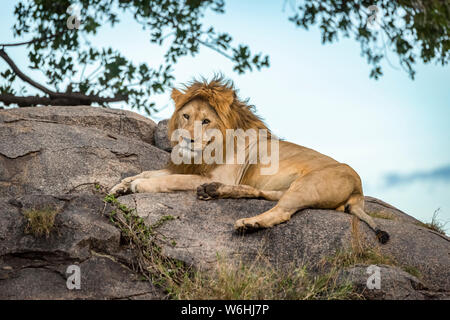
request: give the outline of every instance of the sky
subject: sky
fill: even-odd
[[[382,63],[384,75],[377,81],[369,78],[370,67],[360,55],[360,44],[351,39],[340,39],[337,43],[322,45],[319,30],[314,27],[307,31],[296,27],[288,18],[291,8],[283,5],[284,1],[254,0],[245,1],[227,0],[224,14],[208,12],[203,20],[205,26],[212,25],[219,31],[227,32],[233,36],[234,44],[247,44],[253,52],[262,52],[270,56],[270,68],[239,75],[232,70],[233,64],[224,57],[204,46],[198,55],[182,57],[174,67],[175,85],[178,86],[200,76],[211,78],[215,72],[221,72],[228,78],[233,80],[241,98],[248,98],[269,127],[278,137],[317,150],[353,167],[361,175],[365,194],[381,199],[425,222],[430,222],[434,212],[439,209],[439,221],[448,222],[447,234],[450,227],[450,66],[418,63],[415,67],[417,72],[415,80],[411,80],[406,72],[399,68],[394,52],[387,52],[392,65]],[[163,61],[161,48],[150,44],[148,34],[129,16],[121,15],[121,22],[113,28],[103,26],[93,41],[96,46],[113,46],[135,63],[146,62],[150,65],[157,65]],[[16,0],[2,0],[0,27],[0,42],[15,42],[11,29],[14,22],[13,9]],[[153,98],[162,111],[150,117],[156,121],[170,117],[174,106],[168,92]],[[27,66],[26,51],[20,47],[6,50],[19,66]],[[39,72],[27,70],[27,74],[37,79],[43,79]],[[114,107],[132,110],[132,106],[118,104]],[[5,70],[6,64],[0,61],[0,70]]]

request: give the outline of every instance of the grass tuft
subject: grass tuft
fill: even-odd
[[[40,237],[44,235],[48,237],[53,229],[54,228],[55,218],[59,211],[54,208],[48,207],[40,209],[28,209],[24,210],[23,214],[27,221],[27,224],[25,228],[25,234],[31,234],[36,237]]]
[[[377,218],[389,220],[395,220],[395,216],[393,214],[386,212],[381,211],[379,212],[368,212],[367,214],[372,217],[375,218]]]
[[[446,226],[448,222],[443,222],[438,219],[438,216],[440,209],[439,207],[438,209],[434,211],[431,222],[426,223],[422,222],[418,222],[417,225],[421,226],[439,233],[443,235],[446,235],[446,230],[445,226]]]
[[[402,269],[406,272],[414,276],[419,279],[423,278],[422,277],[422,275],[420,271],[416,268],[412,266],[403,266]]]

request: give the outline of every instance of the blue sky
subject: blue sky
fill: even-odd
[[[248,98],[269,126],[278,136],[301,145],[313,148],[355,168],[362,177],[365,194],[379,198],[424,221],[430,221],[434,211],[440,207],[440,220],[450,221],[450,67],[418,64],[416,80],[411,80],[405,72],[384,63],[384,76],[378,81],[369,78],[370,67],[360,55],[360,45],[351,39],[342,39],[334,44],[322,45],[319,31],[315,27],[307,31],[297,28],[288,21],[289,5],[283,10],[283,1],[233,1],[226,1],[226,14],[208,13],[204,19],[205,25],[214,25],[217,30],[231,33],[235,43],[248,44],[253,52],[262,52],[270,56],[271,68],[240,75],[232,71],[232,64],[226,58],[207,48],[201,48],[199,55],[181,58],[174,68],[175,84],[181,84],[199,76],[211,77],[216,72],[221,72],[233,80],[242,98]],[[162,49],[150,44],[148,35],[128,16],[122,16],[122,21],[112,29],[105,25],[94,39],[95,46],[114,46],[136,63],[143,62],[156,65],[162,62]],[[14,22],[13,11],[14,0],[3,1],[0,25],[0,42],[13,41],[11,27]],[[167,106],[164,110],[152,117],[156,121],[170,116],[173,106],[169,92],[154,98],[158,107]],[[26,51],[22,48],[9,48],[8,53],[15,58],[17,65],[26,66]],[[388,53],[393,66],[398,66],[395,54]],[[39,72],[26,72],[37,79],[43,79]],[[4,70],[5,64],[0,61],[0,70]],[[130,108],[120,104],[116,107]]]

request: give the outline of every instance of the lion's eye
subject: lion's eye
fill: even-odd
[[[204,119],[202,122],[202,124],[209,124],[210,122],[210,120],[208,119]]]
[[[183,114],[183,117],[188,120],[189,120],[189,115],[187,114]]]

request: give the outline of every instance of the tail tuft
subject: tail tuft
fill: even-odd
[[[389,238],[390,238],[388,233],[379,229],[376,229],[375,232],[379,242],[382,244],[384,244],[388,242]]]

